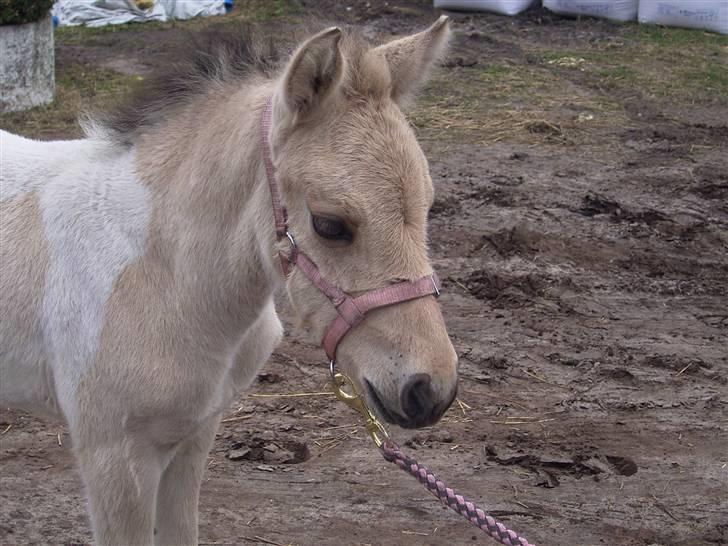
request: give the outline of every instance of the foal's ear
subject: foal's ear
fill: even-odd
[[[424,31],[417,34],[393,41],[373,49],[372,53],[383,55],[389,67],[391,82],[391,98],[401,105],[411,99],[428,76],[431,69],[445,52],[450,34],[449,21],[448,16],[441,16],[433,25]]]
[[[313,112],[340,80],[343,69],[343,59],[339,45],[341,34],[341,30],[335,26],[315,35],[302,44],[294,54],[285,71],[283,78],[282,97],[290,113],[294,117],[293,122]]]

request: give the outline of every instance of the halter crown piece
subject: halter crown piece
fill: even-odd
[[[436,273],[411,281],[400,282],[366,292],[354,298],[326,280],[316,265],[297,245],[295,239],[289,230],[287,214],[276,178],[276,170],[273,162],[269,136],[272,116],[272,97],[267,100],[261,123],[261,136],[264,163],[272,200],[277,241],[288,239],[291,245],[289,253],[279,252],[283,271],[287,276],[295,265],[331,302],[338,314],[327,328],[321,343],[330,361],[333,374],[337,346],[348,332],[362,321],[367,313],[375,309],[396,304],[431,295],[439,296],[441,287],[441,283]]]

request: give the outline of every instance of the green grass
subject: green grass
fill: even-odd
[[[427,89],[420,107],[414,112],[413,122],[418,128],[434,127],[449,131],[482,135],[484,140],[505,138],[531,141],[542,135],[532,127],[544,121],[559,127],[572,142],[617,133],[631,124],[625,101],[638,97],[664,104],[668,109],[678,105],[709,104],[728,105],[728,41],[725,37],[700,31],[627,25],[606,40],[585,42],[581,47],[539,48],[528,50],[530,62],[513,61],[457,70],[445,79],[439,78]]]
[[[71,26],[59,27],[55,29],[55,39],[57,43],[68,45],[92,45],[97,37],[103,37],[115,34],[124,34],[142,32],[157,29],[162,29],[173,28],[181,22],[161,22],[153,21],[144,23],[128,23],[120,25],[109,25],[101,27]]]
[[[619,104],[598,95],[583,93],[568,80],[555,74],[553,70],[539,65],[510,63],[458,68],[446,74],[437,73],[424,90],[415,108],[410,114],[410,120],[422,138],[428,140],[488,143],[503,140],[512,140],[529,143],[538,142],[562,143],[569,139],[585,140],[582,135],[606,124],[626,123]],[[563,107],[567,101],[570,111],[568,119],[556,119],[551,116]]]
[[[709,63],[704,63],[702,67],[683,69],[680,73],[680,80],[688,86],[703,90],[702,91],[718,95],[722,95],[728,98],[728,68]]]
[[[30,109],[22,112],[9,113],[0,115],[0,128],[35,138],[55,138],[82,135],[77,121],[80,113],[86,111],[103,110],[113,105],[130,90],[140,77],[123,75],[109,69],[91,69],[87,66],[79,64],[72,64],[58,69],[56,76],[56,92],[54,101],[49,105]]]
[[[473,70],[479,78],[485,80],[503,78],[512,75],[515,71],[513,67],[508,65],[489,65],[483,68]]]
[[[636,82],[638,78],[638,74],[633,67],[622,65],[612,65],[600,69],[596,72],[600,78],[611,82],[630,83]]]
[[[580,48],[538,50],[533,52],[541,59],[541,65],[552,73],[553,77],[571,79],[622,95],[640,93],[644,96],[681,103],[690,104],[697,100],[722,104],[728,104],[728,37],[704,31],[643,25],[628,25],[621,28],[623,32],[606,41],[597,41]]]
[[[696,46],[703,48],[724,47],[728,47],[728,36],[695,29],[667,28],[655,25],[637,25],[631,28],[627,36],[642,44],[651,44],[666,47],[673,47]]]
[[[247,19],[260,22],[278,18],[287,17],[295,14],[297,10],[292,0],[245,0],[235,3],[235,8],[233,13],[237,12]]]

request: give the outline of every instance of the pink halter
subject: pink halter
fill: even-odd
[[[332,372],[335,359],[337,346],[348,332],[363,320],[369,311],[379,308],[431,295],[439,296],[441,284],[436,272],[413,281],[405,281],[369,291],[357,297],[353,297],[332,284],[325,279],[316,265],[298,247],[288,228],[287,212],[281,200],[281,196],[275,176],[276,170],[273,164],[269,139],[272,111],[272,98],[268,98],[262,118],[261,131],[264,162],[272,200],[277,240],[288,239],[291,244],[290,254],[281,251],[280,255],[283,271],[287,275],[294,265],[331,301],[337,311],[338,315],[327,328],[322,341],[322,345],[331,362]]]

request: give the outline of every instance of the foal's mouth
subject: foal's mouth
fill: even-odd
[[[364,381],[368,394],[373,406],[374,411],[382,417],[386,421],[392,424],[395,424],[403,428],[414,428],[417,426],[397,413],[389,411],[383,402],[378,391],[366,378]]]

